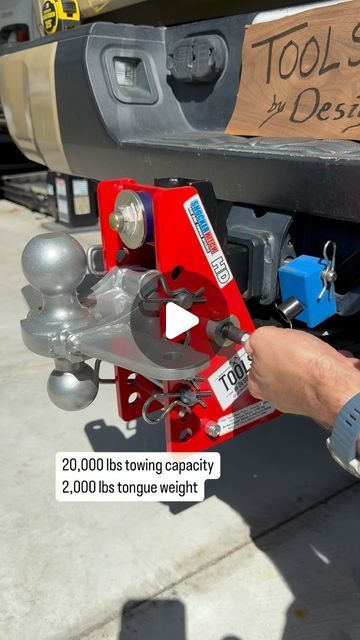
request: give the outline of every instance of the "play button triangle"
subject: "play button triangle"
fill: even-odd
[[[167,339],[172,339],[177,337],[198,324],[199,324],[199,318],[195,315],[172,302],[166,303],[166,326],[165,333]]]

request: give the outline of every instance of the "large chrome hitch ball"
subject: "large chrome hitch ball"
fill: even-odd
[[[47,233],[36,236],[29,241],[22,254],[22,267],[25,277],[32,286],[46,295],[56,296],[58,294],[72,294],[85,277],[87,266],[86,254],[78,241],[69,234]]]
[[[87,322],[89,318],[89,311],[80,304],[77,293],[77,288],[86,275],[87,261],[85,252],[79,242],[69,235],[63,234],[50,233],[36,236],[26,245],[22,257],[22,264],[23,272],[30,285],[41,293],[43,302],[41,310],[31,313],[26,321],[22,323],[24,340],[29,349],[44,356],[51,355],[44,352],[48,347],[48,338],[64,329],[72,329]],[[37,347],[34,340],[35,336],[39,339]]]

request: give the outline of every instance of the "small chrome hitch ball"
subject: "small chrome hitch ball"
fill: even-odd
[[[80,363],[72,366],[69,370],[65,371],[54,369],[49,377],[47,388],[48,394],[53,403],[59,408],[66,411],[74,411],[81,410],[89,406],[93,402],[97,395],[99,386],[98,373],[88,365],[84,363]]]

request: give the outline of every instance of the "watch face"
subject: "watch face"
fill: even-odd
[[[360,461],[356,459],[353,460],[348,463],[344,463],[342,459],[337,456],[331,447],[331,440],[329,437],[326,442],[329,451],[334,460],[345,470],[355,476],[360,478]]]
[[[350,467],[349,471],[353,473],[357,478],[360,478],[360,460],[357,458],[350,462]]]

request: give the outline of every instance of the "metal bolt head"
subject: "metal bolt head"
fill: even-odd
[[[109,217],[109,224],[111,228],[115,231],[121,231],[123,227],[125,222],[124,217],[120,211],[114,211]]]
[[[208,422],[205,427],[205,431],[208,436],[212,438],[217,438],[219,437],[221,433],[221,429],[220,425],[214,422]]]
[[[333,269],[329,269],[325,275],[326,280],[328,283],[332,283],[336,281],[337,279],[337,274]]]
[[[181,307],[187,310],[191,308],[193,303],[193,297],[190,292],[185,292],[185,291],[175,295],[174,299],[175,303],[179,305]]]
[[[118,232],[125,246],[131,249],[135,249],[141,247],[145,241],[147,233],[147,211],[140,193],[129,190],[123,190],[118,195],[115,201],[115,207],[114,211],[109,217],[109,224],[114,231]]]
[[[191,389],[186,387],[180,390],[180,398],[183,403],[187,405],[192,406],[196,404],[197,398],[197,393]]]

